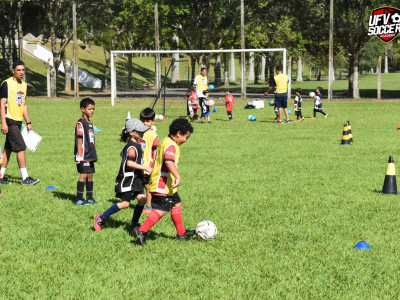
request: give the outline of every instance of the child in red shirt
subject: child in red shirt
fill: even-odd
[[[225,103],[227,111],[227,113],[229,117],[229,121],[234,121],[232,120],[233,118],[232,114],[233,106],[233,102],[234,98],[232,94],[232,89],[226,89],[226,96]]]
[[[194,121],[198,121],[199,117],[198,116],[199,102],[199,98],[196,92],[195,91],[195,86],[191,86],[193,87],[190,87],[190,92],[192,93],[193,111],[194,114],[193,119]]]

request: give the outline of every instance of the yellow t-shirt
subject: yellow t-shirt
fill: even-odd
[[[144,140],[146,144],[145,148],[143,152],[143,164],[150,167],[153,167],[154,162],[154,158],[152,157],[153,147],[158,145],[158,136],[156,132],[154,130],[150,129],[144,133],[143,140]],[[148,176],[148,172],[144,170],[144,175]]]
[[[198,91],[202,92],[206,90],[207,90],[207,76],[203,76],[200,74],[196,76],[198,88]]]
[[[274,75],[274,79],[276,88],[276,93],[287,93],[288,89],[288,76],[285,74],[279,74],[275,76]]]
[[[179,147],[171,137],[167,136],[161,142],[157,149],[153,170],[150,176],[149,183],[149,190],[152,194],[157,195],[167,195],[171,196],[177,192],[177,188],[172,189],[171,185],[176,179],[169,171],[165,164],[166,161],[174,161],[177,168],[180,155],[180,151]]]
[[[5,117],[16,121],[23,121],[23,113],[26,100],[27,84],[22,80],[20,84],[12,78],[14,77],[10,77],[2,83],[2,89],[6,83],[8,92],[6,106],[6,112]]]

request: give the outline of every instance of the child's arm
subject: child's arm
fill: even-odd
[[[152,172],[152,168],[151,167],[139,164],[136,163],[130,160],[128,160],[126,164],[129,168],[137,169],[140,170],[144,170],[146,171],[150,174]]]
[[[83,138],[78,136],[77,143],[77,153],[78,153],[75,159],[75,164],[78,165],[82,159],[82,157],[78,155],[81,153],[82,149],[83,142]]]
[[[174,188],[178,187],[180,183],[181,179],[180,175],[177,168],[176,167],[175,162],[171,161],[165,161],[165,164],[167,168],[172,174],[176,179],[175,180],[172,184],[171,187]]]

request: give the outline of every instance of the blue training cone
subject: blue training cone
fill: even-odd
[[[53,186],[48,186],[47,185],[46,190],[54,190],[57,189]]]
[[[97,127],[94,126],[94,132],[101,132],[102,130],[97,128]]]
[[[353,248],[355,248],[361,250],[369,250],[371,247],[368,243],[364,241],[361,241],[357,243]]]
[[[215,113],[217,111],[215,107],[214,106],[213,113]]]

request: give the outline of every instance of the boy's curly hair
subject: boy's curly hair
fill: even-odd
[[[186,95],[187,98],[189,99],[192,95],[192,93],[191,92],[187,92]]]
[[[122,132],[121,132],[119,141],[122,142],[126,143],[130,138],[130,136],[129,132],[126,132],[125,129],[126,128],[122,129]]]
[[[94,99],[93,101],[91,98],[85,98],[80,101],[80,106],[81,108],[85,108],[89,105],[95,105]]]
[[[140,116],[140,120],[145,120],[145,121],[149,120],[153,120],[155,119],[155,115],[156,115],[153,109],[149,108],[145,108],[145,109],[141,111]]]
[[[182,133],[180,134],[182,135],[186,135],[188,132],[193,133],[193,129],[192,125],[187,121],[189,120],[182,118],[178,118],[180,119],[175,119],[171,124],[169,128],[169,134],[172,135],[177,135],[178,132]]]
[[[296,88],[295,92],[301,93],[302,91],[302,89],[300,88]]]
[[[317,87],[317,89],[321,94],[323,90],[323,88],[321,87]]]

